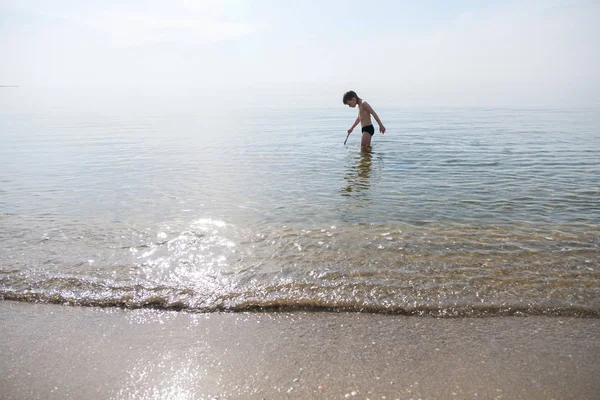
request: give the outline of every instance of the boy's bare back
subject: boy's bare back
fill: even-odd
[[[360,101],[362,102],[357,103],[358,109],[358,117],[360,118],[361,126],[365,126],[372,125],[371,118],[371,113],[369,109],[373,110],[372,109],[365,99]]]

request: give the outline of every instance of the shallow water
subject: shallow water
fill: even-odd
[[[247,108],[222,105],[194,110],[187,107],[132,112],[106,106],[91,109],[59,108],[22,111],[14,107],[0,112],[0,129],[3,144],[0,150],[0,298],[84,305],[186,309],[195,311],[296,309],[303,308],[450,316],[465,315],[534,314],[600,316],[600,119],[594,109],[524,109],[394,108],[376,107],[389,132],[375,135],[371,153],[360,153],[358,130],[342,145],[355,114],[344,107],[311,109],[293,107]]]

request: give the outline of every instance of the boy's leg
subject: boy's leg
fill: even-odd
[[[370,148],[371,144],[371,136],[369,133],[365,132],[363,132],[362,135],[361,146],[361,150],[367,150]]]

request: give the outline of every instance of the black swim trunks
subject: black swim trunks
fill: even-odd
[[[366,132],[370,134],[372,137],[374,134],[374,128],[372,124],[371,125],[365,126],[362,127],[362,132]]]

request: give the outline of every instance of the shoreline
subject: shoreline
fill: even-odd
[[[180,398],[185,399],[272,398],[309,399],[410,399],[494,398],[515,399],[593,399],[600,391],[600,319],[586,318],[532,316],[527,317],[443,318],[353,313],[303,312],[223,313],[197,314],[169,311],[108,309],[1,301],[0,305],[1,333],[0,352],[0,391],[4,399],[134,399]]]

